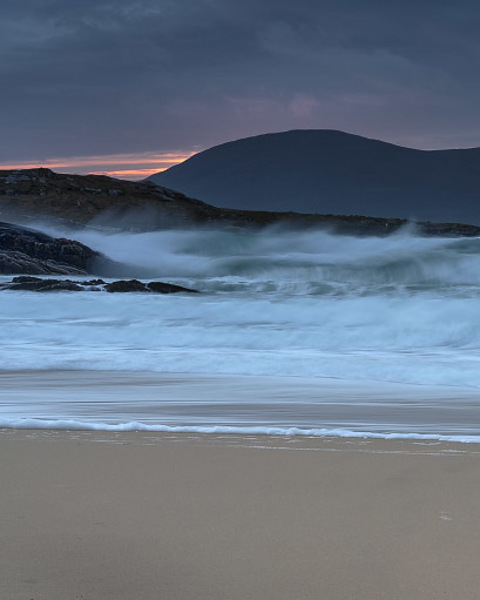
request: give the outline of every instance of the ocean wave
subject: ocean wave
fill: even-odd
[[[262,375],[284,375],[480,387],[480,239],[424,238],[405,231],[384,238],[343,236],[324,231],[288,231],[273,228],[261,231],[168,230],[145,233],[87,230],[68,232],[43,228],[50,233],[70,235],[121,262],[129,262],[133,277],[145,268],[152,277],[182,284],[203,291],[193,296],[162,296],[153,294],[61,293],[46,296],[28,292],[1,292],[0,297],[0,366],[4,369],[83,369]]]
[[[167,230],[139,233],[87,229],[67,232],[39,224],[39,228],[52,235],[69,235],[105,254],[116,261],[129,265],[131,275],[179,278],[189,283],[205,281],[208,291],[224,289],[225,278],[231,290],[237,284],[244,289],[249,283],[254,286],[266,281],[271,291],[288,291],[284,283],[289,282],[289,291],[294,292],[297,283],[299,293],[325,293],[329,285],[336,292],[343,284],[349,286],[388,285],[423,285],[429,289],[447,285],[480,285],[478,258],[480,251],[480,238],[428,238],[413,235],[409,229],[386,237],[359,237],[334,234],[324,230],[292,231],[272,227],[260,231],[195,229]],[[322,286],[315,287],[315,282],[322,282]]]

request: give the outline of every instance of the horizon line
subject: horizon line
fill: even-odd
[[[77,156],[65,158],[51,158],[40,160],[9,162],[0,162],[0,170],[13,170],[43,168],[52,169],[61,174],[96,175],[105,175],[111,177],[130,180],[144,179],[156,173],[162,172],[175,165],[183,162],[199,151],[178,151],[176,152],[150,152],[81,156]]]

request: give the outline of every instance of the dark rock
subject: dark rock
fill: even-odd
[[[12,283],[5,289],[16,290],[46,292],[57,291],[83,291],[85,288],[73,282],[58,280],[46,279],[44,280],[16,283]]]
[[[4,251],[0,250],[0,274],[29,273],[41,275],[49,275],[53,274],[60,275],[83,275],[87,273],[84,270],[51,261],[41,260],[16,251]]]
[[[37,277],[29,276],[18,276],[13,278],[11,283],[28,283],[41,281],[41,279]]]
[[[131,280],[123,280],[117,281],[110,283],[105,286],[105,290],[112,293],[117,292],[148,292],[150,291],[145,284],[135,279]]]
[[[105,285],[105,282],[101,279],[94,279],[92,280],[86,281],[82,283],[82,285],[97,286],[101,285]]]
[[[147,284],[137,280],[122,280],[106,283],[100,279],[89,280],[85,281],[77,280],[44,278],[28,276],[16,276],[11,281],[0,285],[0,291],[6,290],[46,292],[63,291],[106,291],[111,293],[122,292],[141,292],[165,294],[183,292],[198,293],[198,291],[180,286],[161,282],[151,282]]]
[[[16,225],[0,222],[0,274],[24,273],[43,274],[65,274],[84,275],[92,270],[96,261],[104,258],[98,253],[78,242],[62,238],[55,238],[34,230]]]
[[[165,294],[183,292],[196,293],[200,293],[196,290],[177,285],[153,281],[155,282],[150,282],[146,284],[148,289],[153,292]]]
[[[105,285],[105,290],[108,292],[151,292],[165,294],[176,293],[181,292],[198,293],[198,291],[173,284],[162,282],[157,282],[155,281],[145,284],[135,279],[131,280],[122,280],[113,282]]]

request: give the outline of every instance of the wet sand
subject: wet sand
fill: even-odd
[[[450,599],[477,600],[480,594],[480,445],[336,439],[174,435],[145,433],[60,432],[4,430],[0,432],[1,523],[0,598],[7,600],[248,600],[297,600]]]
[[[382,436],[388,433],[428,435],[462,442],[475,435],[480,442],[480,406],[478,389],[458,386],[436,386],[323,378],[144,372],[140,371],[26,370],[1,372],[0,393],[0,426],[23,428],[92,428],[100,423],[99,428],[138,429],[139,423],[150,428],[180,427],[184,430],[208,433],[219,427],[230,433],[243,433],[247,426],[256,433],[283,434],[294,428],[310,431],[331,431],[334,435],[371,432]]]

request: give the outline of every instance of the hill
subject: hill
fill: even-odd
[[[152,176],[150,180],[217,206],[239,209],[331,214],[363,215],[389,218],[396,217],[421,220],[462,222],[480,224],[480,149],[426,151],[407,148],[334,130],[298,130],[288,132],[262,135],[222,144],[195,155],[186,161],[163,172]]]
[[[196,218],[197,214],[202,215],[207,207],[204,203],[188,198],[182,194],[148,182],[135,183],[98,175],[72,175],[58,174],[47,168],[36,169],[0,170],[0,214],[3,220],[14,220],[18,222],[27,222],[43,217],[76,225],[89,223],[95,220],[98,225],[124,222],[126,226],[155,228]]]

